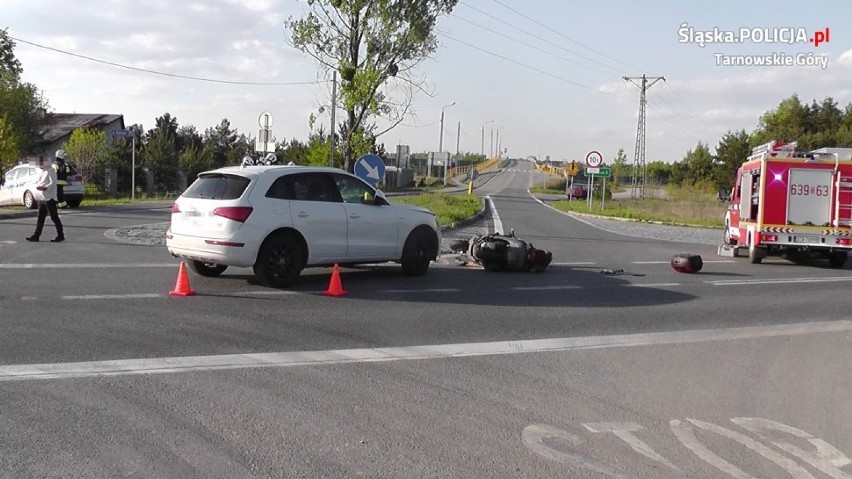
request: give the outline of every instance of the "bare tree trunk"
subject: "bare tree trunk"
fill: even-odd
[[[349,172],[354,172],[354,163],[352,141],[352,136],[354,132],[355,113],[354,109],[347,110],[348,119],[347,130],[345,131],[344,146],[344,169]]]

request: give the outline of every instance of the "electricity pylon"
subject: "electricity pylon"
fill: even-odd
[[[646,91],[657,82],[660,80],[666,81],[664,77],[655,77],[649,78],[644,75],[641,77],[623,77],[623,79],[632,83],[640,88],[640,101],[635,150],[634,156],[632,180],[632,188],[631,197],[635,198],[637,194],[637,187],[641,183],[641,188],[640,192],[641,198],[645,197],[646,172],[645,151],[646,101]],[[641,79],[641,85],[635,81]]]

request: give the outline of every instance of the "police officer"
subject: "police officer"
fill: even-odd
[[[68,170],[66,162],[66,152],[62,149],[56,150],[54,161],[52,165],[56,173],[57,183],[56,181],[57,191],[57,206],[65,208],[66,204],[64,197],[64,186],[67,185]]]

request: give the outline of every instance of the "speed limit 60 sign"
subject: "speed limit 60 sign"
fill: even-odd
[[[593,168],[601,166],[603,164],[603,160],[602,156],[598,151],[592,150],[587,153],[585,160],[587,166]]]

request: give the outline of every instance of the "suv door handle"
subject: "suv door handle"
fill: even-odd
[[[304,211],[300,211],[297,216],[301,218],[305,218],[310,216],[310,214]]]
[[[357,213],[353,213],[349,215],[349,218],[355,219],[360,218],[360,214],[359,216]]]

